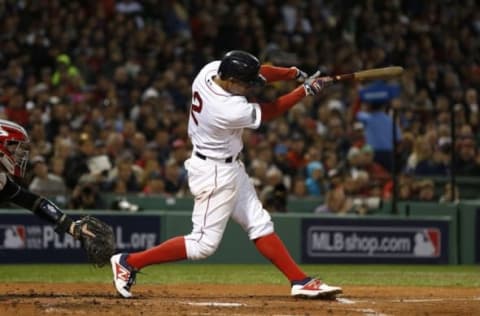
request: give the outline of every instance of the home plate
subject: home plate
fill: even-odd
[[[200,306],[219,307],[235,307],[246,306],[246,304],[239,303],[223,302],[187,302],[188,305],[196,306]]]

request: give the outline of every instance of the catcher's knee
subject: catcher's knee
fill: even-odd
[[[196,240],[186,239],[186,248],[187,258],[191,260],[197,260],[204,259],[210,256],[215,252],[218,247],[218,243],[216,244],[207,242],[207,241],[200,239],[201,240]]]

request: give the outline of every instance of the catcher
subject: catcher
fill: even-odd
[[[75,221],[63,212],[52,202],[46,198],[38,195],[22,187],[14,181],[14,177],[23,178],[28,160],[28,155],[29,137],[24,128],[13,122],[0,119],[0,201],[13,203],[31,211],[36,215],[54,225],[56,233],[67,233],[73,236],[73,238],[80,241],[87,254],[88,259],[95,265],[100,267],[108,263],[111,256],[114,254],[115,246],[112,228],[108,225],[96,218],[89,216],[85,216],[79,220]]]

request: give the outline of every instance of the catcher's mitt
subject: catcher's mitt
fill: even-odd
[[[94,217],[90,216],[86,216],[76,221],[74,226],[73,237],[81,241],[82,246],[85,250],[87,254],[88,260],[98,267],[102,267],[110,262],[110,257],[115,253],[115,244],[113,230],[109,225]]]

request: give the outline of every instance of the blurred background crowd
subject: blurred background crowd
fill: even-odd
[[[318,197],[324,199],[315,212],[365,212],[379,201],[392,199],[392,152],[397,151],[398,194],[399,200],[447,201],[459,199],[459,190],[448,185],[439,194],[430,176],[449,176],[453,166],[457,175],[480,176],[480,154],[477,148],[480,134],[478,100],[480,81],[480,7],[477,1],[367,1],[183,0],[156,1],[152,0],[68,0],[5,0],[0,3],[0,117],[22,124],[31,135],[31,174],[25,182],[33,191],[52,197],[63,206],[75,209],[109,208],[101,197],[103,193],[135,193],[151,196],[179,197],[189,195],[183,163],[190,154],[187,126],[192,80],[203,65],[233,49],[242,49],[257,55],[263,62],[281,66],[296,66],[310,74],[319,69],[326,74],[336,74],[392,65],[404,66],[406,72],[394,82],[400,87],[399,93],[387,100],[368,102],[361,98],[362,84],[337,84],[318,97],[307,97],[286,115],[254,131],[246,130],[243,159],[262,200],[269,211],[287,212],[287,199]],[[296,82],[272,84],[255,95],[257,99],[270,100],[293,89]],[[450,125],[452,114],[456,127],[457,140],[453,146]],[[455,164],[451,163],[451,150],[457,154]],[[397,112],[394,129],[391,113]]]

